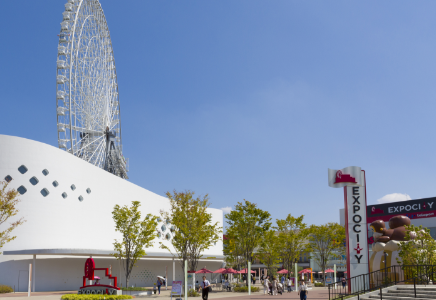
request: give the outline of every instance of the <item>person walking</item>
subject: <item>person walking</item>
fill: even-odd
[[[341,281],[342,283],[342,287],[345,288],[346,284],[346,280],[344,276]]]
[[[299,287],[298,291],[298,295],[300,295],[300,300],[306,300],[307,298],[308,291],[307,286],[306,286],[304,281],[301,281],[301,285]]]
[[[264,277],[263,273],[260,278],[261,282],[262,286],[263,285]]]
[[[274,277],[273,276],[272,285],[272,295],[277,295],[277,288],[278,280]]]
[[[264,279],[263,283],[264,285],[264,293],[266,296],[269,292],[269,280],[267,275]]]
[[[161,286],[163,284],[162,280],[158,277],[157,281],[157,285],[159,294],[160,294]]]
[[[200,285],[200,286],[202,289],[202,298],[203,300],[207,300],[208,299],[208,295],[210,287],[210,283],[206,278],[206,276],[203,276],[203,280]]]
[[[287,287],[288,293],[292,291],[292,281],[290,277],[288,277],[287,282]]]

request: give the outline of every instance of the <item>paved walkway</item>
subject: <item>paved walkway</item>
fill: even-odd
[[[268,295],[264,295],[263,292],[254,293],[250,296],[245,293],[225,292],[214,292],[209,294],[209,299],[225,298],[225,300],[255,300],[262,299],[266,300],[272,299],[299,299],[299,297],[295,291],[290,293],[283,293],[283,295],[272,296]],[[37,300],[59,300],[62,295],[70,293],[76,294],[78,291],[60,291],[56,292],[40,292],[32,293],[30,299]],[[328,300],[328,290],[325,288],[313,288],[309,293],[307,299],[310,300]],[[0,294],[0,299],[8,299],[13,298],[13,300],[29,300],[26,293],[13,293],[9,294]],[[162,291],[161,295],[154,295],[138,297],[136,299],[156,298],[169,299],[170,291]],[[188,297],[192,300],[201,300],[201,297]]]

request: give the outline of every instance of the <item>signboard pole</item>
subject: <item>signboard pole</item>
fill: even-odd
[[[248,295],[251,295],[251,262],[248,262],[248,263],[247,278],[246,276],[248,283]]]
[[[184,299],[187,300],[188,300],[188,275],[187,270],[188,268],[188,264],[187,260],[185,260],[184,265],[184,274],[185,272],[184,277],[185,281],[184,292]]]
[[[29,264],[29,273],[28,288],[28,297],[30,297],[31,291],[32,274],[32,264]]]
[[[295,272],[294,277],[295,279],[294,278],[295,289],[297,292],[298,282],[298,264],[299,263],[295,262],[295,268],[294,272]]]
[[[336,284],[337,280],[336,275],[336,264],[334,264],[334,279],[335,287],[336,289]]]

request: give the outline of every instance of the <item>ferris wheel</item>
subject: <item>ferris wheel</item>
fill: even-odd
[[[94,165],[123,178],[127,178],[128,162],[122,153],[120,108],[115,63],[110,34],[102,8],[98,0],[68,0],[65,6],[59,39],[57,62],[56,91],[58,144],[60,148]]]

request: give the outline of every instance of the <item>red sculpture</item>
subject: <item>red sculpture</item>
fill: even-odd
[[[83,275],[83,286],[80,288],[83,288],[87,286],[86,284],[86,280],[94,280],[94,271],[97,270],[101,270],[105,271],[105,276],[112,280],[113,280],[113,286],[107,286],[112,288],[119,289],[117,286],[117,277],[110,274],[109,273],[109,269],[107,268],[95,268],[95,263],[93,259],[94,258],[88,258],[85,263],[85,269],[84,267],[85,275],[84,277]],[[98,285],[99,287],[102,286],[106,286],[104,285]],[[87,285],[90,286],[94,286],[92,285]]]

